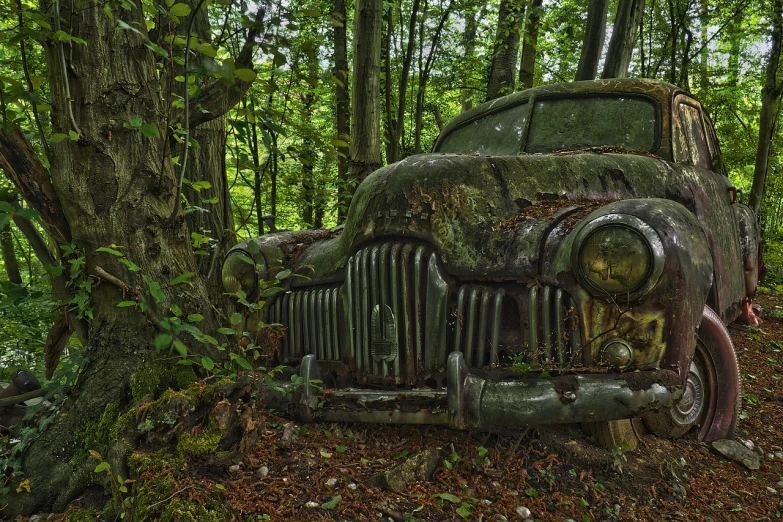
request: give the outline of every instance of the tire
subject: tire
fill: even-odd
[[[631,451],[637,448],[639,435],[633,419],[623,419],[621,420],[592,422],[586,423],[582,423],[582,430],[586,435],[595,439],[595,444],[605,449],[610,451],[617,447],[622,448],[624,452]]]
[[[651,432],[662,438],[677,438],[687,434],[693,427],[698,427],[697,440],[706,442],[733,437],[741,406],[740,376],[737,358],[731,338],[719,317],[711,308],[705,307],[697,338],[697,343],[687,379],[683,397],[668,410],[655,413],[643,417],[644,423]]]

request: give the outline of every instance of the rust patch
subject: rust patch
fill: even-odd
[[[634,372],[617,375],[615,379],[625,381],[630,389],[634,391],[647,390],[651,388],[654,384],[658,384],[666,388],[672,388],[682,386],[682,379],[676,373],[663,371],[661,372],[643,372]]]
[[[618,200],[616,199],[588,199],[584,198],[574,199],[568,199],[562,198],[554,200],[549,198],[544,198],[524,208],[521,213],[493,227],[493,231],[502,231],[500,230],[512,231],[516,229],[520,223],[528,219],[534,219],[550,217],[562,209],[569,206],[579,206],[581,208],[567,217],[564,222],[565,229],[571,229],[580,220],[596,209],[610,203]]]
[[[324,230],[313,232],[309,231],[303,232],[294,236],[290,239],[281,243],[280,248],[283,255],[283,263],[286,268],[290,268],[307,248],[317,241],[334,238],[340,235],[343,229],[341,228],[336,230],[332,229]]]
[[[555,390],[558,394],[562,394],[568,392],[574,392],[579,390],[579,383],[577,378],[573,375],[564,376],[552,378],[552,384]]]
[[[628,149],[623,147],[611,146],[602,146],[598,147],[593,147],[578,149],[569,149],[551,153],[551,155],[572,155],[589,153],[600,154],[617,154],[638,155],[666,161],[662,157],[647,151],[642,150]]]

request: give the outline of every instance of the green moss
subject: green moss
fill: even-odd
[[[80,437],[84,442],[84,450],[94,450],[100,452],[104,452],[112,439],[111,434],[114,427],[120,414],[120,409],[118,405],[114,403],[109,403],[105,408],[103,413],[98,421],[89,423],[85,427]]]
[[[170,521],[185,522],[221,522],[229,520],[233,518],[230,510],[222,503],[216,500],[203,505],[194,502],[183,500],[174,500],[168,503],[160,518],[164,522]]]
[[[166,388],[184,389],[191,385],[196,379],[192,369],[186,366],[165,364],[158,360],[148,360],[141,364],[133,374],[130,379],[131,394],[135,403],[140,404],[151,401]]]
[[[201,456],[213,453],[217,450],[219,444],[222,437],[220,433],[208,429],[205,433],[195,436],[186,433],[180,436],[179,442],[177,447],[179,452],[184,455],[196,455]]]

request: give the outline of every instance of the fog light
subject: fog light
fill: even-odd
[[[619,339],[614,339],[605,343],[602,349],[602,358],[603,362],[613,367],[621,368],[627,366],[631,361],[633,357],[633,352],[631,347],[626,341]]]

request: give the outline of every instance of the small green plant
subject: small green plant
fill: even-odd
[[[619,446],[614,446],[611,451],[613,457],[612,468],[623,474],[623,463],[627,461],[627,456],[623,453],[630,449],[630,444],[624,439]]]
[[[112,495],[118,502],[120,506],[120,519],[125,519],[132,509],[133,505],[132,498],[128,497],[128,487],[136,481],[129,479],[125,479],[119,474],[115,477],[108,462],[104,460],[100,453],[91,449],[89,453],[98,463],[94,471],[96,473],[105,473],[107,476],[107,480],[111,486]]]

